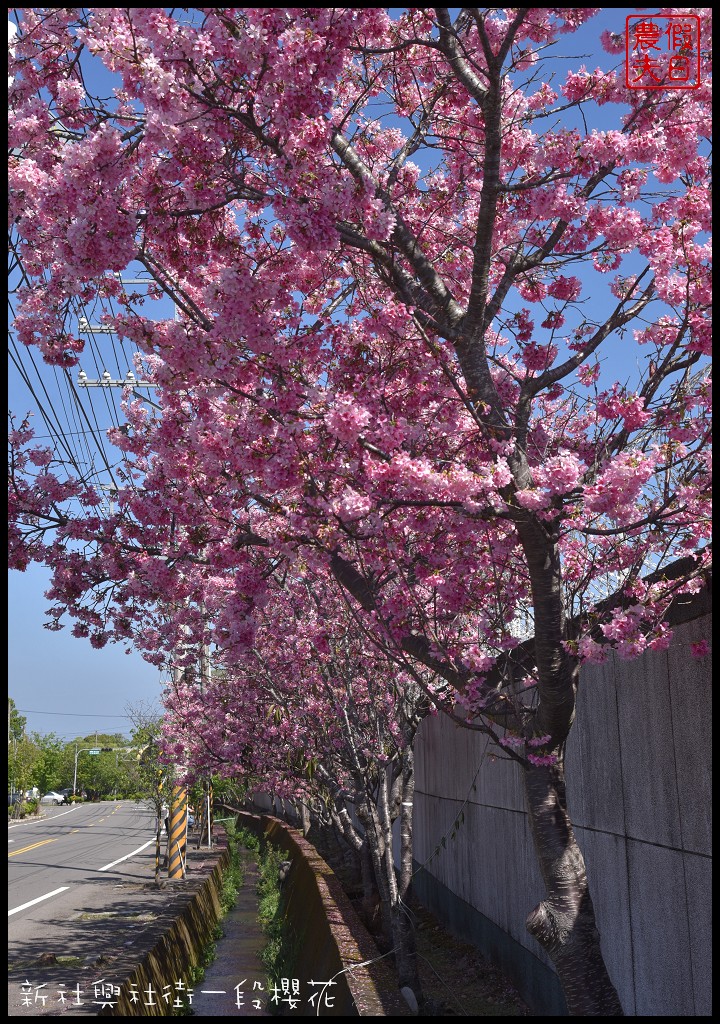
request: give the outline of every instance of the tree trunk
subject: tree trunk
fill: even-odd
[[[382,912],[390,930],[397,974],[400,988],[407,987],[411,988],[418,1002],[422,1003],[422,991],[418,972],[414,928],[398,886],[398,881],[393,861],[392,840],[392,824],[388,796],[388,781],[380,782],[377,804],[366,799],[358,810],[358,815],[364,827],[381,902]]]
[[[524,769],[524,783],[535,848],[548,895],[528,916],[525,926],[546,951],[557,971],[565,996],[570,1016],[624,1016],[619,999],[605,967],[583,857],[575,839],[566,805],[563,759],[553,766],[529,766]]]
[[[419,1005],[423,999],[417,963],[416,940],[414,926],[408,910],[402,901],[397,899],[390,905],[390,917],[396,969],[400,988],[410,987]]]
[[[388,872],[392,871],[395,882],[394,899],[391,905],[391,925],[400,987],[409,986],[420,1004],[423,1000],[418,970],[415,929],[406,901],[409,893],[412,877],[412,820],[414,789],[414,756],[412,746],[409,742],[403,752],[401,760],[401,772],[398,781],[398,804],[389,815],[389,840],[387,848]],[[400,816],[400,866],[397,872],[394,866],[392,835],[392,820]]]
[[[413,820],[414,798],[414,752],[412,744],[415,734],[414,728],[412,734],[408,740],[402,756],[402,764],[399,813],[400,823],[400,866],[398,874],[398,886],[400,898],[405,901],[409,893],[413,875]]]
[[[569,656],[564,646],[567,636],[561,561],[555,526],[519,512],[516,522],[529,569],[535,618],[535,659],[537,668],[539,702],[532,724],[533,733],[551,737],[545,749],[558,759],[553,766],[524,766],[524,785],[535,848],[548,895],[527,918],[528,931],[540,942],[557,970],[571,1016],[620,1016],[625,1015],[604,963],[582,854],[575,839],[567,809],[564,773],[564,746],[574,719],[579,672],[578,662]]]
[[[383,931],[383,925],[381,907],[381,899],[378,890],[371,852],[366,837],[360,852],[360,867],[363,891],[362,906],[363,916],[369,931],[375,936],[381,935]]]

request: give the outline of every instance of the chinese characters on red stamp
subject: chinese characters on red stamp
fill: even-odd
[[[700,86],[700,20],[698,15],[688,13],[681,15],[634,15],[626,17],[626,86],[633,89],[694,89]]]

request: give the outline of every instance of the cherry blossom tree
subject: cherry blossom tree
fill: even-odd
[[[384,9],[145,9],[25,9],[12,58],[11,191],[13,250],[26,278],[16,325],[19,338],[59,367],[77,366],[84,344],[73,313],[77,300],[114,302],[104,325],[138,347],[137,369],[155,385],[154,407],[127,394],[124,428],[110,435],[125,461],[115,512],[101,515],[99,491],[33,442],[25,422],[11,432],[11,565],[22,570],[34,558],[54,567],[52,620],[74,615],[77,636],[131,642],[153,660],[182,662],[188,635],[239,664],[253,647],[278,574],[332,574],[369,638],[428,698],[467,725],[487,731],[520,766],[546,895],[527,922],[559,972],[571,1015],[620,1015],[622,1011],[602,958],[586,873],[565,802],[563,750],[574,717],[579,668],[614,647],[623,658],[668,645],[667,608],[676,595],[702,587],[709,534],[709,82],[710,9],[701,9],[701,83],[696,90],[634,90],[625,85],[622,36],[602,40],[619,65],[609,73],[552,61],[559,38],[580,28],[598,9],[410,9],[393,19]],[[173,318],[154,320],[117,276],[135,266],[176,306]],[[90,89],[90,72],[100,66],[113,84]]]
[[[166,753],[178,762],[192,766],[192,770],[255,780],[264,791],[304,801],[318,824],[331,823],[349,854],[354,873],[363,886],[363,909],[367,923],[382,938],[385,950],[394,950],[400,987],[410,986],[419,1002],[422,998],[416,960],[412,920],[406,903],[412,875],[413,741],[419,724],[431,708],[426,692],[435,682],[426,670],[423,689],[370,641],[339,594],[332,578],[314,574],[285,580],[258,614],[253,646],[227,656],[219,650],[213,669],[200,683],[197,674],[200,657],[173,681],[166,696]],[[394,859],[393,824],[398,821],[398,869]]]

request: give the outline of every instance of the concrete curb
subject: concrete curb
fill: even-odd
[[[151,947],[142,956],[138,964],[138,952],[130,953],[114,962],[112,968],[115,978],[122,977],[119,997],[115,1006],[102,1009],[94,1015],[101,1016],[171,1016],[173,1012],[173,1001],[179,994],[175,988],[169,997],[166,992],[173,980],[185,978],[191,966],[201,963],[206,946],[211,940],[222,913],[220,898],[223,876],[229,862],[229,850],[225,847],[207,856],[216,860],[209,876],[196,882],[191,876],[182,883],[188,887],[186,904],[169,926],[167,921],[160,921],[144,939],[143,944]],[[147,998],[157,999],[156,1005],[148,1005]],[[225,841],[223,836],[217,845],[222,846]],[[155,997],[148,997],[147,992],[155,992]]]
[[[283,887],[285,912],[297,942],[298,956],[291,973],[306,985],[311,980],[333,981],[326,993],[333,998],[304,1016],[412,1016],[399,992],[394,971],[378,950],[332,870],[298,831],[276,818],[240,812],[239,823],[286,852],[292,864]],[[194,866],[191,875],[181,883],[171,883],[175,901],[180,893],[185,904],[172,920],[159,920],[143,937],[144,952],[137,948],[124,954],[112,963],[113,978],[121,993],[114,1004],[91,1013],[95,1016],[171,1016],[179,992],[173,982],[186,977],[191,966],[199,964],[221,918],[220,892],[230,856],[222,836],[216,849],[204,859],[214,862],[208,876],[201,879],[193,877],[203,866]],[[86,1015],[81,1010],[70,1015]]]
[[[292,975],[305,986],[312,980],[332,981],[333,1006],[322,1005],[317,1016],[408,1016],[412,1014],[399,993],[397,979],[392,967],[380,952],[358,916],[334,872],[299,831],[275,817],[239,812],[238,822],[286,853],[291,865],[283,886],[283,903],[287,920],[294,935],[297,954],[292,966]]]

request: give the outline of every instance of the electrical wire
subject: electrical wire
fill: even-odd
[[[89,390],[81,397],[67,367],[39,367],[32,349],[18,345],[12,330],[15,314],[13,296],[21,284],[31,287],[32,283],[25,269],[16,237],[10,236],[10,271],[16,287],[9,290],[10,324],[8,328],[8,353],[11,362],[33,401],[35,410],[42,418],[48,433],[42,436],[51,441],[61,462],[72,468],[79,478],[88,482],[104,474],[108,480],[108,489],[117,490],[116,468],[124,459],[123,455],[116,461],[108,454],[107,429],[122,427],[122,418],[118,405],[108,393],[113,387],[101,388],[102,396],[94,396]],[[75,299],[68,310],[78,322],[79,333],[88,335],[84,351],[101,380],[108,366],[114,366],[121,381],[134,364],[124,347],[124,342],[109,330],[100,328],[92,329],[91,325],[102,321],[103,301],[96,299],[90,307]],[[109,350],[106,354],[95,338],[95,333],[108,333]],[[152,285],[152,280],[140,279],[131,283]],[[145,396],[132,391],[157,409],[157,405]],[[137,489],[133,475],[129,473],[130,486]],[[110,313],[115,309],[108,298]],[[83,325],[91,329],[84,332]]]

